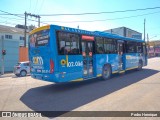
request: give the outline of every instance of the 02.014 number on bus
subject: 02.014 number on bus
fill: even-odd
[[[75,62],[68,62],[68,66],[66,67],[72,67],[79,66],[83,66],[83,62],[81,61],[77,61]]]

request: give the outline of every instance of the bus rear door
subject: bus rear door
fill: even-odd
[[[124,62],[123,58],[124,54],[123,56],[124,52],[124,41],[120,40],[119,39],[117,44],[118,56],[118,69],[119,73],[125,72],[124,71]]]
[[[85,79],[93,77],[93,41],[82,40],[82,49],[83,63],[83,73],[84,79],[87,78]]]

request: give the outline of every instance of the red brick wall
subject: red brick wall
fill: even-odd
[[[25,61],[29,61],[28,56],[28,48],[24,47],[20,47],[19,50],[19,62]]]

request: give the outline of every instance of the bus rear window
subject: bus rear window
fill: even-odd
[[[35,33],[30,35],[29,37],[30,43],[29,42],[30,46],[31,47],[33,47],[31,48],[35,47],[48,45],[49,41],[49,29],[45,30],[39,31]]]

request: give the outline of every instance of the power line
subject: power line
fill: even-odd
[[[40,16],[38,15],[33,14],[25,12],[24,15],[25,13],[25,25],[24,38],[25,38],[24,41],[24,45],[26,48],[26,39],[27,25],[27,18],[28,16],[38,18],[38,27],[40,27]]]
[[[29,11],[30,13],[31,4],[31,0],[30,0]]]
[[[44,0],[42,2],[39,10],[38,13],[38,15],[41,10],[42,6],[44,2]]]
[[[12,14],[7,14],[8,13],[3,14],[5,13],[0,13],[0,15],[6,15],[7,16]],[[14,15],[23,16],[23,14],[13,14]],[[2,11],[1,10],[1,12],[2,12]]]
[[[160,34],[151,34],[151,36],[159,36]]]
[[[122,10],[115,11],[105,12],[97,12],[83,13],[67,14],[38,14],[41,16],[58,16],[71,15],[81,15],[94,14],[99,14],[112,13],[128,12],[139,11],[151,10],[155,9],[159,9],[160,7],[151,7],[149,8],[144,8],[136,9]],[[23,16],[23,14],[12,14],[10,13],[8,14],[9,13],[1,10],[0,11],[6,13],[6,14],[0,14],[1,15],[15,15],[19,17]]]
[[[137,9],[123,10],[116,11],[104,12],[94,12],[86,13],[82,13],[68,14],[40,14],[40,16],[59,16],[72,15],[86,15],[99,14],[113,13],[118,13],[127,12],[140,11],[148,10],[159,9],[160,7],[153,7],[151,8],[145,8]]]
[[[13,25],[18,25],[15,23],[13,23],[5,21],[0,21],[0,23],[8,24]]]
[[[4,11],[0,10],[0,11],[9,15],[11,15],[25,19],[25,18],[16,14],[14,14]],[[27,20],[38,22],[38,21],[30,19]]]
[[[4,15],[12,15],[18,17],[23,18],[23,20],[26,18],[23,17],[18,15],[21,15],[19,14],[14,14],[4,11],[0,10],[2,12],[7,14]],[[28,19],[29,21],[33,21],[38,22],[37,20]],[[47,24],[49,23],[40,22],[40,23]]]
[[[25,20],[23,19],[19,19],[15,18],[5,17],[0,16],[0,18],[10,19],[19,20]]]
[[[53,22],[66,23],[80,22],[94,22],[101,21],[114,20],[122,19],[131,18],[135,17],[148,15],[152,14],[159,13],[160,11],[156,12],[155,12],[144,14],[138,15],[125,17],[115,18],[110,19],[98,20],[82,21],[44,21],[39,23],[47,24],[49,24],[45,22]],[[18,15],[21,15],[19,14],[14,14],[4,11],[0,10],[2,12],[7,14],[5,15],[13,15],[17,17],[23,18],[24,20],[24,17]],[[37,20],[28,19],[29,21],[33,21],[38,22]],[[145,8],[145,10],[148,9],[154,9],[152,8]],[[160,8],[160,7],[153,7],[156,8]],[[135,10],[139,10],[141,9],[137,9]],[[130,10],[129,10],[127,11],[132,11]]]
[[[19,14],[14,14],[4,11],[0,10],[0,12],[1,12],[5,13],[9,15],[12,15],[22,18],[24,17],[17,15]]]
[[[124,17],[116,18],[108,19],[98,20],[84,21],[42,21],[45,22],[53,22],[66,23],[70,23],[83,22],[95,22],[102,21],[115,20],[123,19],[136,17],[148,15],[159,13],[160,13],[160,11],[156,12],[154,12],[145,14],[137,15]]]
[[[152,9],[156,9],[160,8],[160,7],[154,7],[150,8],[145,8],[141,9],[127,10],[119,11],[105,12],[90,13],[85,13],[71,14],[49,14],[51,15],[47,14],[49,15],[46,14],[46,15],[40,15],[42,16],[46,16],[50,15],[48,16],[64,15],[82,15],[91,14],[95,14],[110,13],[125,12],[133,11],[146,10]],[[119,18],[107,19],[103,20],[99,20],[85,21],[44,21],[47,22],[56,22],[65,23],[80,22],[91,22],[102,21],[113,20],[122,19],[134,17],[148,15],[149,14],[153,14],[158,12],[153,12],[155,13],[141,14],[143,15],[132,16]],[[24,17],[20,16],[22,14],[14,14],[4,11],[0,10],[2,12],[7,14],[2,14],[5,15],[13,15],[24,19]],[[34,21],[38,22],[39,21],[29,19],[27,20]],[[43,23],[46,24],[48,23]],[[1,13],[0,15],[2,15]]]
[[[34,12],[35,13],[37,8],[38,0],[36,0],[36,2]]]

